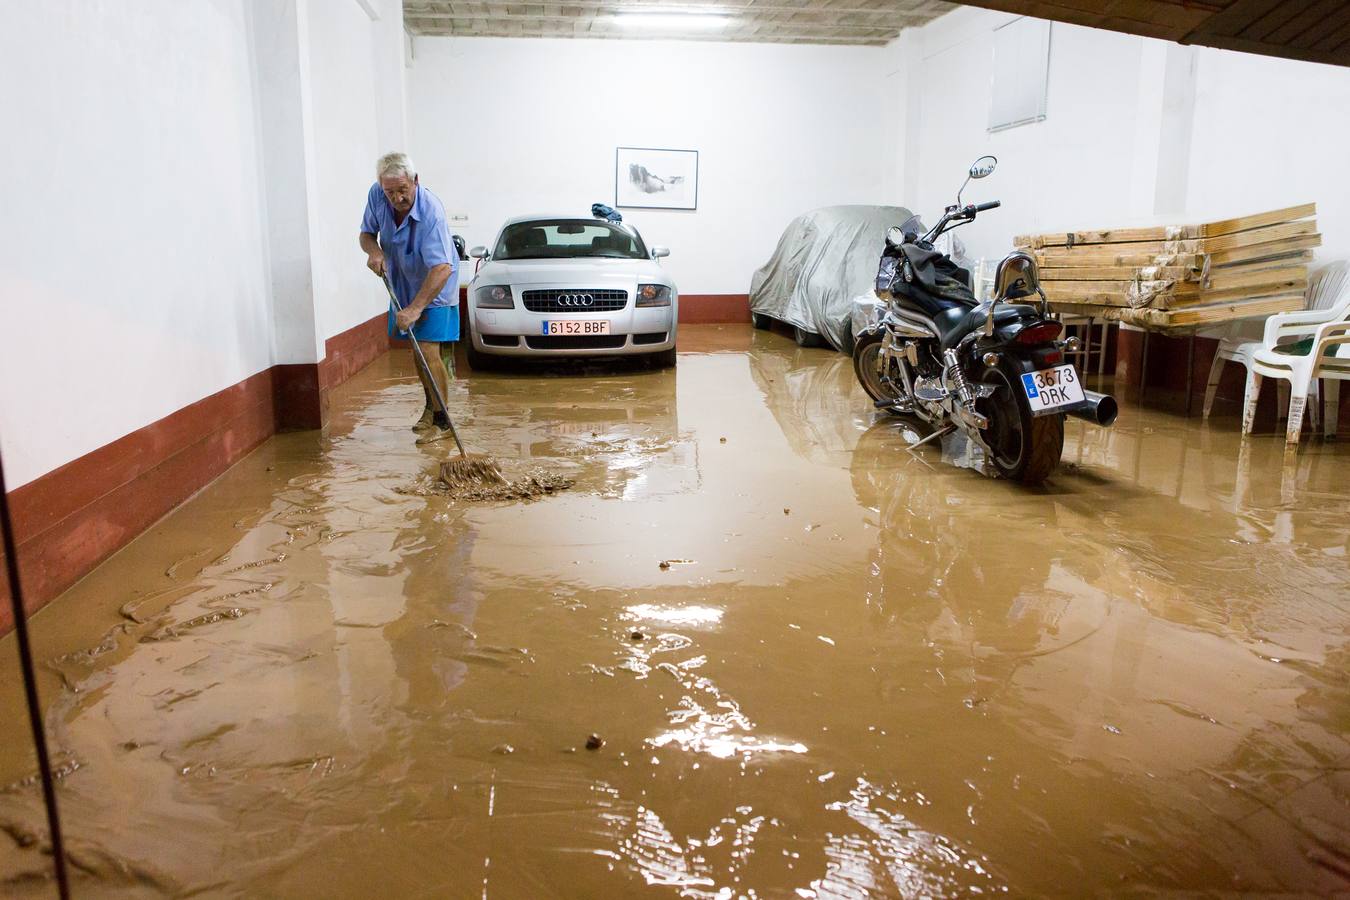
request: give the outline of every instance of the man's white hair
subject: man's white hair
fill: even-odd
[[[376,164],[377,179],[402,176],[412,179],[416,177],[416,169],[410,157],[405,152],[391,152],[380,157]]]

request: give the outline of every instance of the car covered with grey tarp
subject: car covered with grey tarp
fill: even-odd
[[[823,341],[839,350],[850,350],[853,336],[851,321],[854,297],[873,294],[878,259],[882,253],[887,229],[902,224],[913,215],[907,208],[891,206],[843,205],[820,208],[797,217],[786,227],[770,260],[753,275],[750,292],[751,321],[759,328],[770,328],[775,319],[791,327],[798,342],[807,346]]]

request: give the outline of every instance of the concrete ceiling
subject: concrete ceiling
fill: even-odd
[[[404,0],[405,24],[413,34],[464,36],[630,38],[865,45],[885,45],[905,28],[924,24],[955,7],[941,0],[607,0],[482,0]],[[1350,65],[1350,0],[960,0],[968,5],[1173,41],[1339,65]],[[631,27],[633,13],[665,14],[665,28]],[[724,19],[714,27],[695,27],[708,19],[689,13],[721,13]],[[679,26],[687,17],[690,27]]]
[[[1350,64],[1350,0],[963,0],[964,4],[1179,42],[1345,66]]]
[[[558,0],[554,2],[521,2],[449,0],[404,0],[405,26],[416,35],[580,38],[645,38],[808,44],[883,45],[895,38],[902,29],[923,24],[954,8],[954,4],[935,0],[670,0]],[[658,29],[631,25],[633,14],[661,15],[665,27]],[[714,27],[697,27],[708,18],[688,14],[720,12],[725,18]],[[690,26],[681,24],[687,16]]]

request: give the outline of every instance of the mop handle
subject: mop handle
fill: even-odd
[[[411,342],[416,356],[425,374],[427,383],[449,426],[449,430],[462,457],[468,457],[463,447],[447,408],[446,403],[434,378],[431,373],[425,357],[419,343],[410,329],[399,333],[407,336]],[[401,308],[386,278],[381,276],[382,282],[385,286],[388,293],[392,311],[396,314]]]

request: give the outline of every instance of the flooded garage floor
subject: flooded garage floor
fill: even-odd
[[[1289,458],[1275,435],[1239,441],[1233,416],[1212,423],[1128,407],[1110,432],[1069,420],[1065,468],[1046,489],[1027,490],[950,465],[937,447],[910,455],[903,432],[871,411],[845,357],[737,326],[686,328],[678,370],[478,375],[456,384],[451,402],[472,449],[494,453],[512,473],[535,465],[576,479],[572,490],[531,503],[468,504],[421,491],[448,444],[417,448],[408,428],[423,402],[404,353],[385,356],[336,392],[328,431],[277,436],[38,615],[34,623],[60,783],[79,896],[566,897],[670,896],[833,897],[1243,890],[1326,893],[1350,889],[1350,563],[1350,447],[1313,441]],[[46,896],[46,859],[30,840],[44,829],[10,638],[0,643],[4,737],[0,760],[0,891]]]

